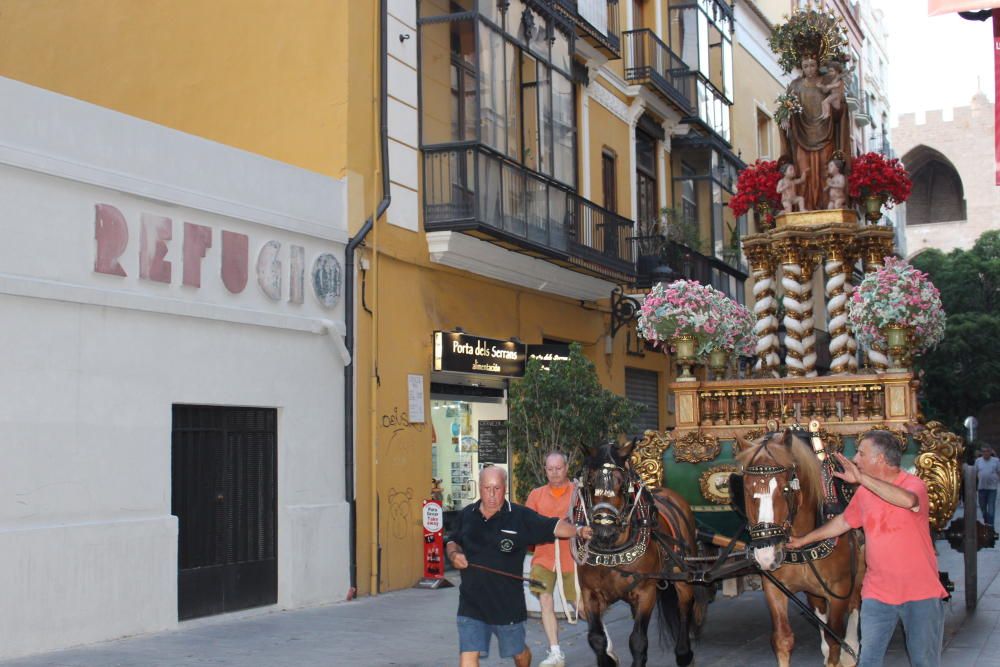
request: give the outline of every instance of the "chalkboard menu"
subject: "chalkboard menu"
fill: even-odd
[[[507,464],[507,420],[478,420],[478,451],[480,464],[486,463]]]

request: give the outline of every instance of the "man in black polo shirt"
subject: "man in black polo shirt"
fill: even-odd
[[[480,501],[462,510],[445,550],[453,566],[461,571],[460,599],[457,619],[460,644],[460,667],[478,667],[481,653],[488,656],[491,635],[497,635],[500,657],[514,659],[515,667],[531,667],[531,653],[525,642],[525,623],[527,616],[522,584],[518,579],[522,576],[525,553],[529,545],[551,542],[557,537],[566,538],[576,535],[589,540],[593,531],[587,526],[575,527],[569,520],[544,517],[525,507],[505,501],[506,471],[498,467],[487,467],[481,472],[479,480]],[[470,563],[510,573],[514,578],[476,568],[469,568]]]

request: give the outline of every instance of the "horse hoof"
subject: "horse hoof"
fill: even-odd
[[[689,652],[682,654],[676,654],[676,664],[680,667],[689,667],[694,664],[694,656],[693,652]]]

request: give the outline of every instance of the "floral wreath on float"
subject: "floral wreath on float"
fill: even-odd
[[[711,351],[719,349],[745,356],[751,356],[755,353],[756,339],[753,329],[754,318],[747,308],[737,303],[715,288],[695,281],[681,279],[668,284],[657,283],[645,297],[640,308],[637,326],[639,335],[647,341],[662,344],[665,353],[673,338],[680,336],[691,336],[695,341],[695,354],[698,359],[704,359]]]
[[[860,344],[877,349],[885,349],[886,342],[882,329],[892,326],[902,326],[911,328],[911,352],[918,354],[934,347],[943,339],[946,319],[939,292],[925,273],[896,257],[886,257],[884,267],[868,274],[854,290],[848,304],[848,320]]]

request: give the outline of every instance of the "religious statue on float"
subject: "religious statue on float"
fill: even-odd
[[[850,61],[846,31],[840,19],[825,11],[807,10],[795,13],[786,23],[776,28],[770,40],[771,47],[779,56],[779,62],[786,72],[800,72],[778,100],[775,118],[780,127],[781,151],[779,163],[783,176],[778,187],[785,213],[847,207],[844,178],[849,170],[852,152],[851,119],[845,96],[847,73]]]

